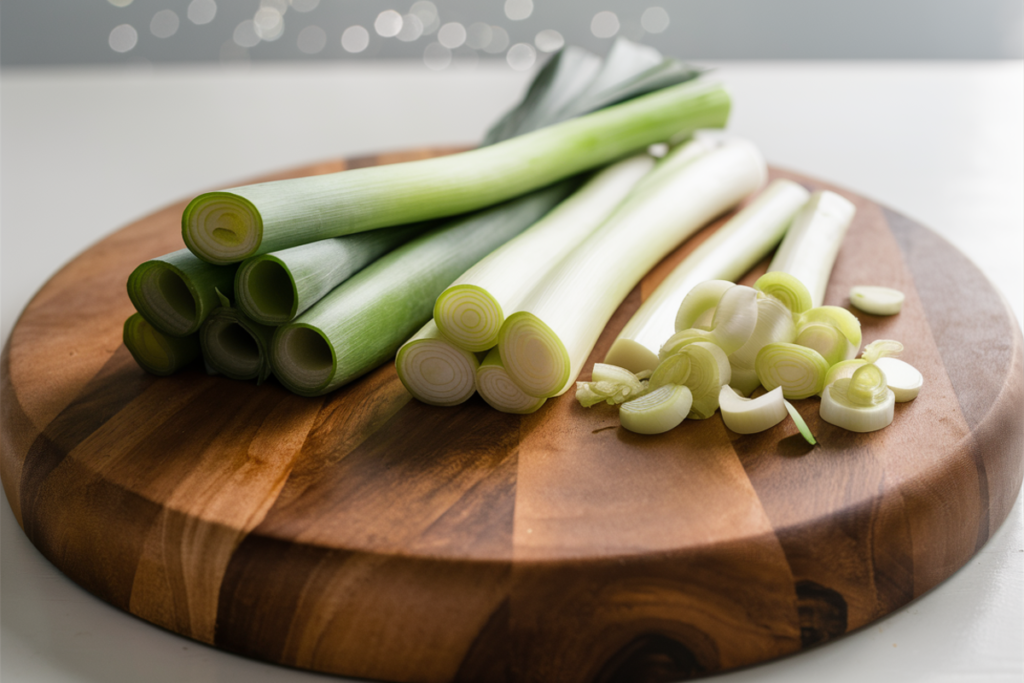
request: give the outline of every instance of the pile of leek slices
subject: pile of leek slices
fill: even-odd
[[[636,374],[615,365],[595,364],[590,382],[577,382],[576,399],[586,408],[602,402],[619,406],[620,422],[625,429],[642,434],[660,434],[675,428],[685,419],[707,419],[720,410],[725,425],[735,433],[750,434],[768,430],[790,416],[811,445],[816,442],[799,414],[787,399],[821,398],[820,416],[826,422],[854,432],[872,432],[892,423],[895,403],[914,400],[923,384],[921,372],[895,357],[904,350],[898,341],[880,340],[869,343],[857,358],[862,339],[859,320],[847,309],[834,306],[811,307],[809,291],[798,279],[784,272],[768,272],[751,287],[714,279],[697,285],[683,298],[676,320],[676,331],[662,346],[655,370]]]

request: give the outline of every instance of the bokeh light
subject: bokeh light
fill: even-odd
[[[161,10],[154,15],[150,23],[150,30],[153,35],[158,38],[168,38],[174,35],[177,31],[180,25],[180,21],[176,13],[170,10]]]
[[[506,30],[500,26],[490,25],[491,33],[491,38],[487,45],[483,48],[486,52],[493,54],[497,54],[505,51],[509,44],[510,40],[509,36]]]
[[[438,42],[434,42],[426,46],[423,58],[424,64],[429,68],[433,70],[445,70],[451,63],[452,59],[452,55],[451,51]]]
[[[297,46],[299,50],[305,54],[312,55],[317,54],[323,50],[326,45],[327,38],[326,33],[321,27],[314,25],[310,25],[301,30],[297,39]]]
[[[475,50],[482,50],[489,44],[492,38],[492,31],[490,26],[482,22],[475,22],[468,27],[467,32],[466,45]]]
[[[534,8],[532,0],[506,0],[504,6],[504,11],[507,18],[513,21],[525,20],[531,16]]]
[[[380,13],[375,21],[374,26],[376,32],[383,37],[394,37],[398,35],[402,28],[403,20],[402,16],[397,11],[388,9]]]
[[[661,7],[656,6],[648,8],[644,11],[641,17],[641,26],[647,32],[656,34],[664,32],[668,28],[670,21],[669,15],[665,9]]]
[[[566,42],[563,37],[558,31],[551,29],[547,29],[539,32],[536,36],[534,42],[538,50],[545,52],[553,52],[562,48]]]
[[[275,41],[283,34],[284,28],[284,21],[282,13],[275,7],[271,6],[262,6],[256,13],[253,20],[256,34],[261,40],[269,42]]]
[[[126,7],[131,4],[133,0],[107,0],[110,4],[116,7]]]
[[[410,9],[409,13],[417,16],[423,25],[422,35],[431,35],[439,29],[440,25],[440,21],[437,6],[428,0],[420,0],[413,3]]]
[[[290,7],[301,13],[309,12],[317,8],[320,3],[320,0],[290,0]]]
[[[138,35],[136,29],[128,24],[122,24],[115,27],[111,32],[108,40],[110,48],[116,52],[123,53],[130,51],[136,46],[138,39]]]
[[[610,11],[601,11],[594,16],[591,22],[591,31],[594,36],[600,38],[610,38],[614,36],[619,32],[620,26],[619,20],[616,14]]]
[[[510,47],[506,56],[506,60],[510,67],[519,71],[525,71],[531,69],[536,61],[536,52],[533,46],[526,43],[518,43]]]
[[[443,25],[438,32],[438,42],[443,46],[451,50],[460,47],[466,42],[467,32],[465,28],[461,23],[455,22],[451,22]]]
[[[346,29],[343,33],[341,39],[342,48],[347,52],[352,53],[360,53],[368,48],[370,37],[369,31],[361,25],[354,25]]]
[[[192,0],[187,9],[187,16],[190,21],[197,25],[204,25],[210,22],[215,18],[217,11],[217,6],[215,0]]]
[[[254,20],[244,20],[238,24],[234,30],[232,38],[235,44],[244,48],[250,48],[255,46],[260,42],[260,38],[256,31]]]
[[[413,42],[422,36],[424,28],[423,23],[418,15],[410,13],[403,17],[403,21],[402,28],[396,36],[397,39],[404,42]]]

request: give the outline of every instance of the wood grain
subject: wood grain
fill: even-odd
[[[568,394],[526,417],[496,413],[477,398],[455,409],[429,407],[410,398],[389,364],[324,398],[293,397],[273,381],[260,387],[190,371],[159,380],[141,372],[119,341],[121,325],[132,309],[123,285],[135,264],[180,247],[179,220],[184,203],[175,204],[111,235],[65,267],[29,303],[0,358],[0,474],[13,511],[29,538],[49,560],[89,592],[158,626],[233,652],[297,667],[388,681],[663,681],[694,677],[794,653],[868,624],[931,589],[968,561],[1007,516],[1023,476],[1022,335],[1004,303],[977,268],[930,231],[865,198],[844,192],[859,208],[825,298],[842,306],[851,284],[894,286],[908,295],[903,313],[886,319],[859,313],[866,341],[891,337],[905,342],[907,360],[923,371],[926,386],[918,400],[898,406],[893,426],[869,435],[848,433],[818,420],[816,399],[797,403],[821,445],[809,449],[788,421],[759,435],[736,436],[717,419],[687,423],[664,436],[640,437],[621,430],[611,407],[580,408]],[[715,223],[660,263],[621,305],[590,358],[599,360],[629,316],[671,268],[715,229]],[[278,178],[438,155],[443,150],[417,150],[298,168]],[[823,183],[775,170],[816,189]]]

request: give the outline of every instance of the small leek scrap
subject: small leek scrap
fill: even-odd
[[[675,332],[693,327],[700,314],[716,305],[721,293],[708,305],[695,312],[682,313],[679,307],[690,291],[708,281],[718,281],[730,285],[763,258],[778,244],[797,211],[806,203],[810,193],[798,184],[787,180],[776,180],[751,202],[684,259],[644,302],[616,338],[604,360],[608,363],[622,366],[635,371],[654,368],[658,361],[658,349]],[[676,319],[683,314],[684,320]]]
[[[182,236],[189,249],[202,259],[215,264],[232,263],[256,255],[340,235],[465,213],[502,202],[615,160],[659,142],[688,135],[696,129],[725,126],[731,103],[723,86],[698,79],[667,88],[582,116],[484,147],[454,155],[398,164],[356,169],[331,174],[257,184],[201,195],[188,204],[182,216]]]
[[[234,291],[238,307],[252,320],[265,325],[280,325],[290,321],[305,311],[336,286],[377,258],[424,231],[429,224],[419,223],[410,225],[388,228],[323,240],[268,254],[252,257],[241,264],[235,276]]]
[[[396,357],[396,371],[405,388],[417,399],[430,405],[441,406],[453,406],[463,403],[471,397],[475,391],[477,369],[480,365],[476,355],[458,348],[442,336],[434,321],[430,320],[411,338],[400,347]]]
[[[213,266],[197,258],[187,250],[183,249],[145,262],[135,268],[128,278],[127,289],[129,297],[135,307],[156,329],[173,336],[185,336],[197,332],[208,315],[220,305],[217,291],[231,291],[236,269],[234,266]]]
[[[547,397],[559,395],[572,386],[593,346],[615,309],[643,276],[672,249],[705,224],[763,185],[767,168],[759,152],[750,143],[736,140],[699,156],[669,176],[637,188],[596,231],[566,257],[535,286],[518,311],[508,316],[500,331],[498,348],[506,370],[523,391],[532,396]],[[671,163],[672,152],[662,163]]]
[[[127,319],[123,327],[123,342],[139,366],[151,374],[162,376],[168,376],[188,366],[200,356],[200,345],[197,333],[182,337],[169,335],[159,330],[152,325],[140,314],[136,312]]]
[[[271,358],[275,376],[294,393],[307,396],[321,395],[356,379],[394,356],[401,345],[429,320],[437,296],[472,264],[534,223],[578,186],[578,180],[569,180],[460,219],[444,222],[385,255],[344,282],[295,320],[278,328],[272,343]]]

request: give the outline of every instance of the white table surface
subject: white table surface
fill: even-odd
[[[0,85],[2,168],[0,207],[0,337],[6,342],[19,312],[49,276],[100,237],[175,200],[265,172],[327,158],[419,146],[475,142],[495,116],[517,99],[527,77],[498,64],[434,73],[417,64],[385,64],[104,70],[3,71]],[[792,62],[732,62],[717,65],[735,100],[731,131],[754,140],[773,164],[831,181],[892,207],[939,232],[979,265],[1006,297],[1020,323],[1024,299],[1024,63]],[[724,683],[861,682],[1020,682],[1024,676],[1024,515],[1020,495],[1009,519],[974,559],[939,587],[882,620],[830,644],[777,661],[713,678]],[[66,579],[30,545],[4,501],[0,505],[0,674],[3,682],[86,683],[243,681],[285,683],[339,679],[240,658],[158,629],[101,602]]]

